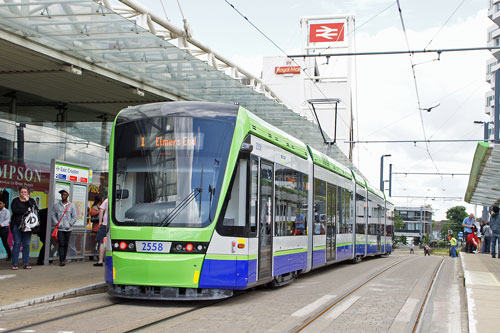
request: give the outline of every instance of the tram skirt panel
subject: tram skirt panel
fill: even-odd
[[[281,254],[277,252],[274,257],[274,276],[285,274],[290,272],[305,269],[307,266],[307,253],[305,249],[303,252],[299,252],[291,253]]]
[[[234,259],[223,260],[219,259],[205,259],[204,262],[200,277],[199,288],[237,289],[245,289],[249,283],[256,281],[256,274],[257,260],[238,260]]]
[[[314,267],[319,266],[325,264],[326,260],[326,246],[322,246],[322,247],[315,248],[313,251],[313,261],[312,266]]]

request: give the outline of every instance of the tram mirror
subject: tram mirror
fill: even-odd
[[[129,190],[127,189],[118,189],[116,192],[116,198],[119,200],[123,199],[127,199],[129,196]]]
[[[243,153],[251,153],[253,150],[253,145],[247,143],[243,143],[240,149],[240,152]]]

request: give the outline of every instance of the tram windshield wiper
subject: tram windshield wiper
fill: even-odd
[[[200,187],[196,187],[198,188],[193,189],[188,195],[177,204],[174,208],[163,220],[160,224],[160,227],[165,227],[169,225],[178,215],[181,211],[185,208],[202,192],[202,188]]]

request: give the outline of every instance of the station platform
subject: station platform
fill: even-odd
[[[500,325],[500,316],[498,316],[498,310],[500,307],[500,259],[496,258],[492,258],[490,254],[472,254],[461,252],[460,255],[464,272],[469,324],[469,333],[482,332],[498,332]]]
[[[93,264],[97,261],[92,261],[74,260],[62,267],[58,265],[57,260],[47,266],[35,264],[36,260],[30,262],[33,269],[24,269],[21,264],[18,270],[11,270],[11,262],[4,259],[0,259],[0,283],[2,287],[0,294],[0,312],[12,309],[16,309],[31,305],[94,292],[103,292],[107,289],[104,280],[104,267],[94,267]]]

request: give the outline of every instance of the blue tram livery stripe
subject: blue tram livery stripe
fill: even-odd
[[[277,255],[274,256],[274,276],[276,276],[294,271],[305,269],[307,266],[307,249],[299,249],[304,251],[299,252],[295,252],[287,254]],[[285,252],[284,250],[280,252]]]
[[[326,246],[323,248],[325,249],[313,250],[313,260],[312,265],[313,267],[317,266],[322,265],[326,262]]]
[[[114,277],[113,270],[114,269],[113,264],[112,256],[105,256],[105,263],[104,261],[105,267],[105,282],[109,284],[113,284]]]
[[[202,268],[199,281],[199,288],[233,289],[245,289],[249,283],[256,281],[257,260],[235,260],[205,259]]]

